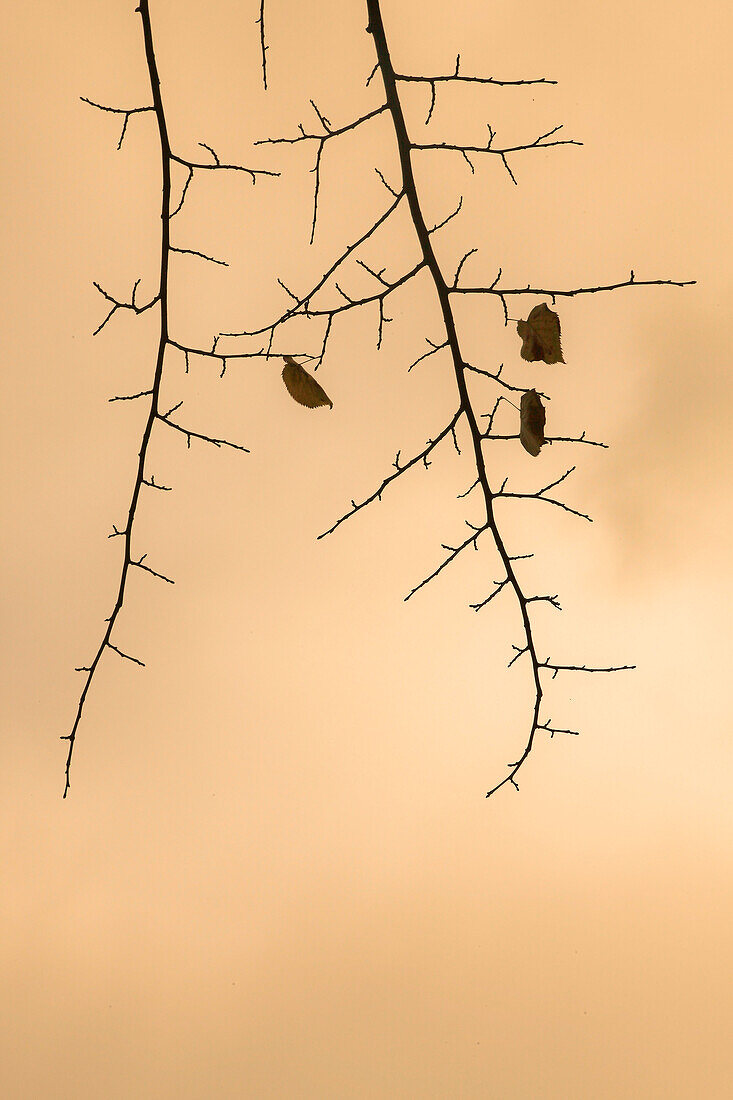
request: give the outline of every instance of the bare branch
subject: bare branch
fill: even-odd
[[[455,73],[448,75],[434,75],[430,76],[420,75],[408,75],[395,73],[395,79],[400,82],[413,83],[425,83],[433,85],[440,83],[459,82],[474,84],[492,85],[506,87],[528,86],[541,84],[556,85],[557,81],[546,78],[511,80],[504,80],[491,77],[469,76],[460,75]]]
[[[260,28],[260,44],[261,52],[262,74],[264,90],[266,91],[268,87],[267,80],[267,62],[266,53],[269,48],[266,43],[265,22],[265,0],[260,0],[260,13],[256,22]]]
[[[128,401],[135,400],[142,397],[151,395],[153,391],[151,390],[146,390],[130,395],[124,395],[114,396],[108,399],[110,403],[120,401]]]
[[[548,719],[547,721],[537,726],[537,729],[546,731],[550,733],[550,738],[552,739],[556,733],[575,736],[579,736],[579,731],[563,728],[554,727],[550,724],[552,719]]]
[[[545,442],[550,444],[559,442],[580,444],[607,449],[609,445],[605,443],[591,440],[586,438],[584,431],[580,436],[574,437],[565,437],[559,436],[545,437]],[[496,434],[489,431],[485,432],[483,438],[487,440],[497,441],[516,440],[520,438],[519,434]]]
[[[156,415],[159,420],[174,430],[184,435],[187,440],[187,446],[190,448],[191,439],[197,439],[210,444],[216,447],[226,447],[247,453],[251,453],[248,448],[224,439],[220,439],[202,434],[186,428],[179,424],[169,419],[172,412],[181,407],[181,402],[165,414],[156,413]]]
[[[448,341],[445,341],[440,344],[434,344],[426,337],[426,341],[430,346],[430,350],[417,358],[408,368],[408,373],[419,363],[436,353],[448,347]]]
[[[453,282],[452,287],[456,288],[458,285],[461,273],[464,265],[470,256],[478,252],[478,248],[474,247],[465,253],[458,265]]]
[[[582,672],[593,673],[609,673],[636,669],[636,665],[625,665],[601,667],[596,667],[584,665],[564,665],[556,664],[547,660],[538,663],[538,668],[551,670],[553,674],[552,678],[554,679],[559,671],[565,671]]]
[[[425,466],[427,457],[437,446],[441,441],[453,431],[462,413],[458,411],[447,426],[433,439],[427,441],[425,448],[406,462],[401,464],[399,460],[400,453],[399,451],[394,462],[395,472],[384,479],[378,488],[368,497],[358,504],[352,500],[352,508],[337,520],[330,528],[319,535],[317,539],[321,539],[331,534],[343,523],[375,500],[381,501],[382,494],[390,484],[414,466],[422,462]]]
[[[191,249],[187,249],[170,246],[168,250],[172,253],[175,253],[195,256],[220,266],[229,266],[228,262],[217,259],[207,255],[199,251]]]
[[[272,324],[257,329],[223,333],[219,335],[232,337],[261,335],[266,332],[273,333],[275,328],[279,326],[302,310],[302,307],[306,307],[315,294],[325,285],[331,276],[349,256],[380,228],[397,208],[404,196],[401,192],[395,200],[371,227],[348,247],[344,251],[307,294],[299,298],[294,305]]]
[[[117,108],[104,105],[98,103],[85,96],[80,96],[80,100],[102,111],[112,113],[130,116],[129,115],[148,112],[154,112],[155,108],[153,105],[133,108]]]
[[[112,307],[100,325],[96,328],[92,334],[94,336],[98,335],[118,309],[125,309],[130,310],[138,315],[145,312],[157,303],[160,299],[160,294],[158,294],[146,304],[142,306],[138,306],[135,301],[136,291],[140,282],[139,278],[134,285],[130,302],[124,302],[111,295],[97,282],[93,282],[94,286],[98,291],[108,302],[112,303]]]
[[[504,388],[510,391],[522,393],[528,392],[528,388],[509,384],[502,377],[503,364],[500,365],[496,372],[487,371],[464,362],[464,369],[476,374],[489,378],[498,383]],[[548,401],[551,399],[546,394],[541,391],[536,390],[539,396]]]
[[[434,233],[445,226],[447,224],[459,213],[462,207],[463,200],[463,196],[460,195],[458,204],[455,210],[444,219],[427,231],[431,234]]]
[[[172,491],[172,488],[156,483],[153,475],[151,475],[150,479],[142,478],[142,484],[149,487],[162,491],[167,492]]]
[[[154,570],[150,567],[144,564],[144,558],[148,555],[143,555],[140,559],[131,561],[129,565],[139,568],[160,579],[170,584],[174,584],[174,581],[161,573]]]
[[[527,603],[538,602],[547,602],[557,610],[562,612],[562,608],[559,602],[559,596],[557,595],[536,595],[527,598]]]
[[[530,493],[505,492],[504,485],[494,496],[498,498],[533,499],[547,502],[592,523],[591,517],[570,507],[563,502],[543,495],[564,481],[575,471],[577,467],[573,466],[557,479],[537,491]]]
[[[222,164],[213,149],[205,143],[199,142],[200,146],[208,150],[213,156],[213,162],[205,162],[196,161],[171,153],[171,160],[193,171],[228,171],[241,172],[250,176],[252,183],[256,183],[257,176],[263,176],[276,177],[280,176],[280,172],[272,170],[254,169],[236,164]]]
[[[436,102],[436,85],[435,81],[430,81],[431,99],[427,115],[424,124],[426,127],[430,123],[434,110]]]
[[[182,188],[180,199],[178,204],[175,209],[171,211],[170,218],[174,217],[182,208],[186,197],[187,191],[194,174],[194,168],[189,165],[187,168],[187,176]]]
[[[506,170],[515,184],[517,183],[507,159],[509,155],[535,149],[544,149],[557,146],[568,145],[581,146],[583,143],[574,139],[559,139],[549,140],[563,127],[560,125],[542,134],[532,142],[499,148],[494,147],[493,142],[495,134],[489,124],[489,139],[485,145],[458,144],[442,142],[409,142],[411,149],[423,151],[428,150],[446,150],[459,152],[467,161],[473,174],[474,168],[468,154],[493,154],[499,156]]]
[[[312,100],[309,100],[326,134],[317,134],[306,132],[304,127],[300,123],[298,134],[288,137],[268,138],[260,139],[254,142],[255,145],[274,144],[297,144],[304,141],[314,141],[323,144],[330,139],[340,136],[357,128],[366,122],[383,113],[388,109],[385,103],[353,121],[341,127],[333,129]]]
[[[495,589],[487,598],[480,602],[469,605],[473,610],[477,612],[490,603],[509,583],[509,579],[507,578],[501,581],[494,581]]]
[[[667,286],[682,287],[695,285],[696,280],[686,280],[682,281],[665,279],[643,280],[637,280],[632,270],[630,279],[615,283],[595,286],[583,287],[568,290],[558,289],[544,289],[528,285],[521,288],[506,288],[498,289],[497,284],[498,279],[489,287],[460,287],[454,286],[449,289],[452,294],[493,294],[503,298],[512,295],[528,295],[549,297],[553,303],[556,297],[573,297],[578,295],[605,292],[633,286]]]
[[[421,589],[436,577],[466,549],[471,545],[477,550],[477,541],[480,534],[489,529],[489,525],[485,524],[482,526],[474,529],[474,533],[467,539],[457,547],[451,547],[446,544],[442,544],[444,549],[449,550],[449,554],[431,574],[426,577],[417,585],[404,597],[405,603]]]
[[[108,641],[106,646],[111,649],[124,659],[136,664],[141,667],[145,667],[144,662],[136,658],[129,655],[121,650],[115,645]],[[61,739],[67,739],[66,737]]]
[[[386,104],[382,105],[353,121],[337,129],[332,128],[330,122],[322,113],[311,98],[310,103],[325,133],[316,134],[307,132],[301,123],[298,134],[290,137],[268,138],[257,140],[254,145],[272,144],[287,144],[292,145],[307,141],[317,141],[317,148],[314,166],[311,170],[315,177],[314,190],[313,211],[311,223],[310,244],[314,241],[318,210],[318,203],[320,191],[320,174],[322,157],[326,144],[329,140],[343,135],[354,130],[387,110]]]
[[[375,168],[375,172],[387,190],[395,197],[399,197],[400,193],[398,192],[389,185],[381,171],[377,168]]]
[[[120,136],[117,145],[117,151],[121,149],[125,137],[130,116],[134,114],[140,114],[156,110],[153,106],[147,106],[128,109],[122,108],[115,108],[100,104],[91,100],[87,97],[81,96],[80,99],[84,102],[104,112],[120,115],[124,116]]]

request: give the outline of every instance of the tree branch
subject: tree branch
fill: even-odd
[[[377,489],[360,503],[353,501],[351,509],[337,520],[329,529],[316,536],[321,539],[331,534],[343,523],[375,500],[381,501],[382,494],[390,484],[414,466],[422,462],[426,469],[430,466],[427,460],[428,456],[446,436],[453,433],[456,425],[462,414],[460,409],[454,416],[448,425],[433,439],[427,441],[425,448],[406,462],[400,464],[400,452],[397,453],[394,463],[395,473],[386,477]]]
[[[387,105],[383,104],[355,120],[337,129],[332,128],[330,121],[324,116],[311,98],[310,103],[325,133],[317,134],[307,132],[302,123],[298,126],[299,131],[297,135],[286,137],[260,139],[253,144],[257,145],[270,144],[285,144],[292,145],[307,141],[315,141],[317,145],[315,163],[312,171],[315,177],[313,209],[309,244],[313,244],[316,226],[320,188],[320,173],[322,156],[327,142],[332,139],[343,135],[354,130],[387,110]]]

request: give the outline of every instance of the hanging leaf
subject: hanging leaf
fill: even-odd
[[[541,447],[547,443],[544,434],[544,430],[546,415],[544,407],[536,390],[532,389],[522,395],[520,405],[520,441],[525,450],[535,457],[539,455]]]
[[[291,356],[284,356],[285,366],[282,372],[282,378],[291,397],[299,404],[309,408],[315,408],[325,406],[333,407],[331,400],[317,381],[298,363]]]
[[[518,320],[517,331],[523,341],[521,351],[522,358],[531,362],[542,361],[547,364],[564,363],[561,345],[560,323],[558,315],[549,309],[543,302],[532,309],[526,321]]]

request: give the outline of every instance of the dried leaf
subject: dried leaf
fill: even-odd
[[[541,447],[547,442],[544,435],[544,430],[546,414],[540,398],[536,390],[532,389],[522,395],[520,405],[520,440],[525,450],[535,457],[539,455]]]
[[[521,351],[522,358],[530,362],[543,361],[548,365],[564,361],[561,345],[560,323],[558,315],[549,309],[546,304],[542,303],[532,309],[526,321],[518,320],[517,331],[523,341]]]
[[[331,400],[317,381],[298,363],[291,356],[284,356],[285,366],[282,372],[282,378],[291,397],[299,404],[309,408],[315,408],[325,406],[333,407]]]

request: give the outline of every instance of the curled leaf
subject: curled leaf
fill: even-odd
[[[536,390],[532,389],[522,395],[520,405],[520,441],[525,450],[535,457],[539,455],[541,447],[547,442],[544,435],[544,430],[546,414],[540,398]]]
[[[517,331],[523,341],[521,351],[522,358],[531,362],[542,361],[548,364],[564,362],[561,345],[560,324],[558,315],[549,309],[546,304],[542,303],[532,309],[526,321],[518,320]]]
[[[290,356],[284,356],[285,366],[282,372],[282,378],[291,397],[299,404],[309,408],[315,408],[325,406],[333,407],[331,400],[317,381],[298,363]]]

